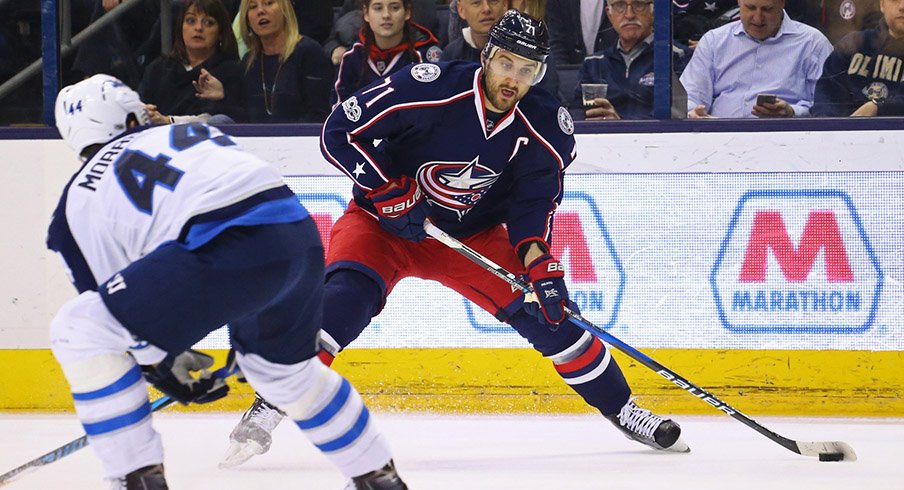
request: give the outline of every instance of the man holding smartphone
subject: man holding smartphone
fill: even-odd
[[[738,0],[741,19],[708,32],[702,37],[680,80],[688,95],[688,118],[725,117],[793,117],[808,116],[813,103],[816,82],[821,75],[823,63],[832,51],[831,43],[816,29],[790,19],[784,9],[786,0]]]

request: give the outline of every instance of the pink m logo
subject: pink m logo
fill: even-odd
[[[754,219],[744,261],[739,278],[739,282],[765,282],[768,262],[768,248],[772,250],[786,279],[790,282],[801,282],[806,281],[820,248],[825,250],[826,279],[830,282],[853,282],[853,275],[834,211],[815,211],[810,212],[801,237],[799,248],[795,249],[786,229],[782,216],[778,211],[758,211]]]

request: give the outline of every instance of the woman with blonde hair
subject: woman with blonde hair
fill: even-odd
[[[295,122],[323,122],[329,112],[329,96],[333,75],[332,64],[317,41],[299,33],[298,24],[290,0],[242,0],[239,9],[239,22],[242,39],[249,50],[242,59],[245,69],[243,94],[245,110],[250,122],[270,122],[274,123]],[[214,92],[218,89],[219,81],[212,77],[201,82],[209,84],[208,88]]]

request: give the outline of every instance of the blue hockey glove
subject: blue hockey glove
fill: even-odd
[[[152,366],[142,366],[142,370],[145,377],[155,388],[183,404],[194,403],[202,404],[214,401],[224,397],[228,392],[229,388],[223,379],[216,377],[207,370],[214,362],[211,356],[192,350],[187,350],[175,356],[170,354],[161,362]],[[192,376],[191,372],[200,372],[197,378]]]
[[[385,230],[406,239],[416,242],[423,240],[427,235],[423,228],[423,224],[430,211],[429,205],[415,180],[407,176],[403,176],[400,180],[393,180],[382,186],[373,190],[366,195],[374,204],[379,217],[381,227]]]
[[[528,278],[533,287],[539,303],[525,302],[524,306],[526,311],[534,315],[543,323],[548,323],[553,331],[566,319],[564,308],[571,303],[568,298],[568,293],[564,279],[564,266],[547,253],[533,260],[527,267]]]

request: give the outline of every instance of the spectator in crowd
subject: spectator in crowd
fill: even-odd
[[[364,24],[364,20],[359,0],[345,0],[339,12],[339,16],[328,39],[323,47],[335,66],[340,64],[343,55],[359,40],[359,34]],[[436,12],[436,3],[432,0],[412,0],[411,17],[415,23],[429,30],[435,37],[438,27],[438,22]]]
[[[707,32],[701,39],[680,80],[687,93],[688,118],[719,117],[784,117],[807,116],[812,105],[816,82],[821,75],[823,63],[831,51],[831,43],[816,29],[790,19],[784,11],[785,0],[739,0],[740,20]]]
[[[72,68],[85,78],[101,73],[113,75],[132,87],[139,86],[146,66],[153,60],[160,56],[160,0],[96,0],[91,22],[95,22],[106,13],[115,9],[127,9],[127,12],[118,17],[115,21],[88,39],[78,48]]]
[[[462,36],[445,46],[441,59],[444,61],[459,60],[481,62],[481,53],[488,40],[490,28],[500,19],[507,10],[510,0],[462,0],[457,3],[457,11],[461,19],[465,21],[468,27],[462,29]],[[558,97],[559,82],[555,61],[548,57],[546,73],[541,80],[537,82],[537,86]],[[535,3],[522,1],[518,2],[522,7],[539,5]],[[563,104],[568,101],[560,100]]]
[[[514,9],[540,20],[544,20],[546,11],[547,0],[512,0],[510,3],[510,8]],[[451,43],[462,36],[462,29],[467,27],[465,23],[461,17],[457,15],[448,15],[448,21],[446,44]],[[452,0],[449,4],[449,8],[451,13],[457,12],[457,8],[458,0]]]
[[[461,60],[479,62],[481,52],[488,40],[490,30],[509,8],[509,0],[462,0],[457,3],[456,13],[468,26],[462,29],[462,37],[448,44],[443,50],[442,61]],[[449,15],[455,15],[451,11]]]
[[[412,7],[412,0],[364,0],[362,10],[365,23],[360,32],[358,42],[342,57],[331,101],[333,105],[345,99],[360,88],[376,80],[384,78],[413,62],[438,61],[442,51],[439,47],[437,38],[427,29],[411,21]]]
[[[737,0],[672,0],[673,40],[677,42],[694,48],[704,34],[710,30],[720,27],[732,21],[738,20],[738,5]]]
[[[880,8],[884,16],[878,27],[849,34],[838,43],[825,63],[822,76],[816,86],[816,98],[812,114],[820,116],[904,116],[904,78],[901,73],[904,62],[904,0],[880,0]]]
[[[139,88],[141,99],[147,103],[151,122],[157,124],[196,122],[209,122],[214,115],[213,122],[233,122],[241,116],[242,69],[239,62],[236,41],[230,26],[230,17],[222,0],[187,0],[176,25],[181,27],[181,32],[177,29],[172,52],[157,59],[148,66]],[[207,73],[215,75],[224,85],[224,98],[217,100],[207,100],[199,89],[199,79]]]
[[[616,44],[585,59],[581,67],[579,83],[607,83],[607,97],[596,99],[594,107],[578,111],[587,120],[652,119],[654,78],[653,67],[653,0],[612,0],[606,7],[607,16],[619,37]],[[680,75],[691,56],[690,49],[676,43],[673,47],[673,69]],[[580,84],[575,89],[571,108],[582,108],[582,93]]]
[[[795,19],[817,28],[824,33],[831,43],[836,44],[849,33],[876,27],[882,17],[879,4],[881,0],[834,0],[804,1],[800,0],[800,15],[796,17],[795,12],[790,12],[791,16]]]
[[[619,36],[612,26],[604,11],[605,0],[549,0],[546,14],[550,32],[551,56],[556,65],[581,64],[585,57],[615,45]]]
[[[300,35],[311,37],[322,45],[328,39],[333,27],[333,21],[334,13],[332,3],[322,0],[291,0],[291,5],[296,17]],[[233,0],[225,0],[236,5],[230,9],[234,34],[238,42],[239,56],[243,57],[248,52],[248,48],[244,43],[240,29],[240,18],[238,14],[241,1]]]
[[[250,122],[282,123],[287,122],[322,122],[329,112],[329,94],[333,76],[333,69],[321,45],[311,38],[299,34],[297,21],[290,0],[242,0],[239,13],[241,34],[249,50],[242,62],[245,68],[243,95],[245,114]],[[199,80],[204,97],[214,100],[222,96],[223,85],[221,81],[208,73]]]

